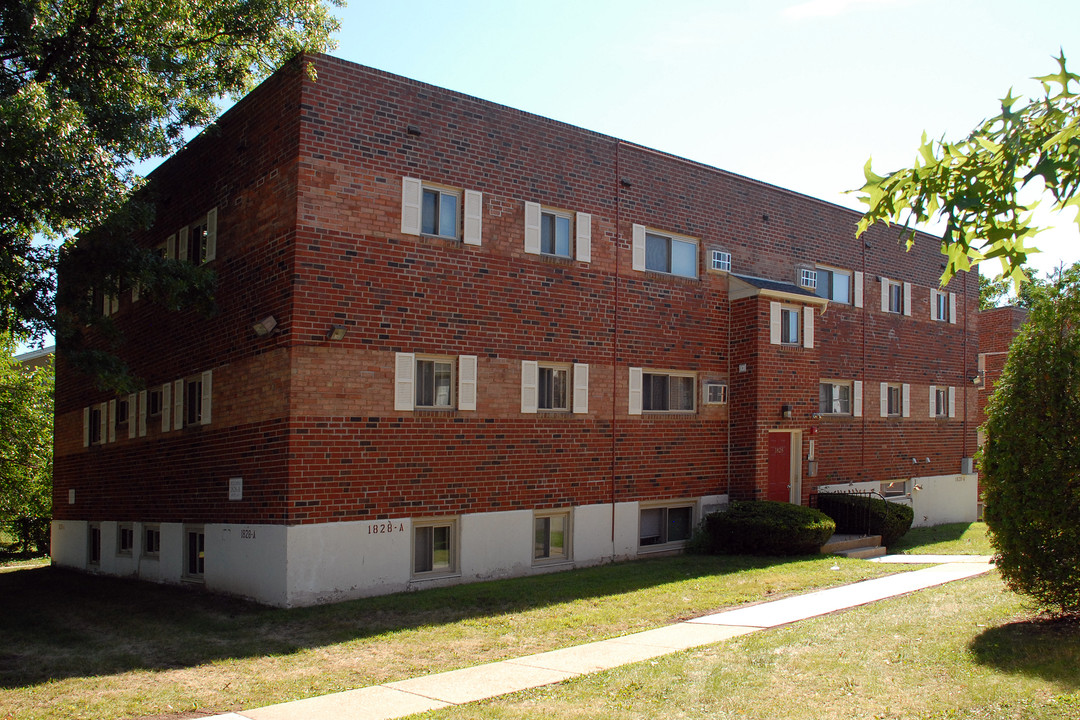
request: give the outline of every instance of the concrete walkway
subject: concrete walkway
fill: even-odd
[[[693,648],[720,642],[734,637],[987,573],[993,567],[988,556],[920,556],[876,557],[877,562],[936,564],[931,567],[699,617],[688,621],[630,635],[492,663],[333,694],[216,716],[220,720],[389,720],[445,707],[483,700]]]

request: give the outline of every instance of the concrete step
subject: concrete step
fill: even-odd
[[[881,535],[868,536],[846,535],[836,534],[821,548],[821,553],[826,554],[842,554],[846,551],[868,548],[877,548],[881,546]]]
[[[835,551],[831,554],[840,555],[848,558],[859,559],[866,559],[884,556],[887,554],[887,549],[881,545],[874,547],[868,547],[848,549],[848,550]]]

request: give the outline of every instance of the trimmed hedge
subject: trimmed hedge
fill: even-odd
[[[891,503],[880,498],[840,493],[821,493],[817,495],[819,509],[833,519],[837,526],[837,532],[845,534],[861,534],[866,532],[867,507],[869,503],[869,535],[881,535],[883,545],[887,547],[893,544],[909,530],[915,517],[911,506],[897,503]]]
[[[774,501],[731,502],[727,511],[708,514],[702,522],[702,546],[705,551],[720,554],[783,555],[799,555],[819,553],[821,546],[835,533],[835,523],[827,515],[811,508]]]

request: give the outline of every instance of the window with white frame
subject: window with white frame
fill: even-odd
[[[535,562],[551,562],[568,560],[570,556],[570,519],[569,512],[537,513],[534,517],[533,550],[533,558]]]
[[[814,347],[814,308],[789,306],[773,301],[770,305],[770,343],[776,345],[801,346],[808,349]]]
[[[848,271],[819,265],[816,270],[817,279],[815,293],[819,296],[839,303],[852,304],[852,273]]]
[[[850,382],[842,381],[821,381],[819,385],[819,413],[825,415],[852,415],[852,386]]]
[[[904,284],[900,282],[890,280],[882,278],[882,311],[897,314],[905,314],[904,291]]]
[[[100,524],[91,522],[88,526],[88,544],[87,549],[88,553],[87,560],[89,565],[96,566],[100,564],[101,558],[101,531]]]
[[[573,257],[580,261],[587,262],[591,260],[591,214],[581,212],[575,213],[542,207],[539,203],[525,201],[525,252],[568,259]]]
[[[143,541],[142,554],[148,556],[156,556],[160,555],[161,537],[160,527],[156,525],[146,525],[143,529]]]
[[[166,401],[164,394],[168,393],[172,402],[171,429],[179,430],[185,427],[208,425],[212,423],[212,370],[173,382],[170,391],[169,385],[163,386],[163,405]],[[170,429],[167,425],[165,417],[168,413],[169,407],[163,407],[162,413],[163,419],[162,430],[166,432]]]
[[[930,417],[937,418],[950,418],[955,416],[955,387],[936,386],[932,385],[929,389],[929,403]]]
[[[538,368],[538,410],[553,411],[565,411],[569,410],[568,393],[570,370],[568,366],[540,364]]]
[[[191,580],[202,580],[205,570],[205,534],[202,527],[184,527],[184,534],[185,541],[184,550],[184,578]]]
[[[217,232],[217,207],[209,211],[204,217],[186,227],[180,229],[176,236],[176,258],[195,264],[201,264],[214,260],[216,256]]]
[[[944,292],[931,289],[931,318],[936,321],[956,323],[955,310],[955,294],[950,292]]]
[[[482,224],[482,192],[445,187],[427,183],[415,178],[403,177],[402,182],[402,208],[401,231],[406,234],[435,236],[450,239],[460,239],[467,245],[480,245]]]
[[[134,541],[134,530],[132,525],[128,523],[123,523],[118,525],[117,534],[117,555],[122,556],[131,556],[133,551]]]
[[[727,404],[728,400],[728,387],[726,383],[714,381],[703,382],[705,403],[710,405],[721,404]]]
[[[902,385],[897,383],[887,383],[883,385],[882,395],[884,412],[882,416],[889,417],[898,417],[902,416]]]
[[[413,526],[413,574],[418,576],[451,574],[457,571],[457,519],[439,519],[414,521]]]
[[[588,412],[588,377],[589,368],[587,364],[550,363],[533,361],[521,361],[521,411],[525,413],[548,412],[565,412],[584,413]]]
[[[641,508],[639,518],[639,546],[644,547],[662,546],[684,542],[690,538],[693,528],[694,506],[689,504],[683,504]]]
[[[634,224],[633,229],[632,265],[635,270],[651,271],[691,278],[698,278],[698,242],[694,239],[673,234],[647,230],[644,225]]]
[[[695,387],[696,376],[690,373],[642,371],[642,411],[647,412],[694,412],[696,392]]]
[[[472,355],[449,356],[427,355],[408,353],[397,353],[395,361],[395,409],[407,411],[418,410],[475,410],[477,387],[477,357]]]
[[[84,446],[100,445],[106,443],[107,433],[107,403],[100,403],[84,408]]]
[[[800,344],[800,335],[799,331],[801,323],[801,314],[799,308],[787,307],[782,307],[780,311],[780,344],[795,345]]]
[[[731,272],[731,253],[724,251],[714,249],[711,253],[711,269],[716,271]]]
[[[818,282],[818,275],[816,269],[800,268],[799,281],[799,286],[811,290],[816,290]]]

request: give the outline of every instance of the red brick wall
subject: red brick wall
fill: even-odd
[[[214,424],[83,450],[80,408],[106,398],[66,372],[58,386],[57,518],[165,520],[187,519],[301,523],[684,497],[726,492],[747,498],[764,489],[768,430],[801,429],[818,442],[819,478],[803,478],[804,497],[818,483],[911,476],[911,456],[930,457],[917,474],[958,471],[959,458],[973,452],[974,428],[961,413],[952,421],[928,420],[925,393],[929,383],[965,388],[975,363],[974,327],[967,324],[976,301],[976,282],[954,279],[960,322],[954,325],[929,320],[929,291],[941,270],[937,239],[927,236],[905,254],[890,230],[876,229],[855,241],[856,212],[550,120],[318,55],[316,83],[290,68],[273,77],[153,175],[166,197],[151,244],[215,204],[219,209],[219,315],[209,319],[124,308],[118,321],[138,339],[126,349],[134,371],[155,384],[214,369]],[[709,249],[731,251],[733,272],[792,282],[797,264],[820,262],[866,273],[865,308],[833,304],[817,320],[814,350],[770,346],[767,299],[729,300],[727,274],[705,271]],[[476,411],[399,413],[393,409],[393,360],[395,352],[477,355],[479,391]],[[483,192],[483,246],[400,233],[402,176]],[[590,364],[588,414],[520,413],[521,360]],[[524,201],[592,215],[592,262],[542,258],[523,251]],[[697,372],[698,410],[694,414],[628,415],[629,367]],[[635,223],[695,238],[699,244],[699,280],[632,270],[631,229]],[[818,381],[825,376],[865,380],[863,418],[817,418]],[[916,285],[912,318],[885,317],[875,275],[897,273]],[[912,418],[902,421],[877,418],[877,381],[912,382]],[[730,381],[730,406],[701,405],[703,380]],[[257,340],[250,325],[272,313],[281,333]],[[245,477],[245,501],[226,501],[229,476]],[[349,329],[345,339],[330,344],[325,334],[333,323]],[[65,505],[68,487],[79,488],[77,506]],[[791,420],[780,418],[781,404],[794,405]],[[180,487],[185,496],[157,501]]]

